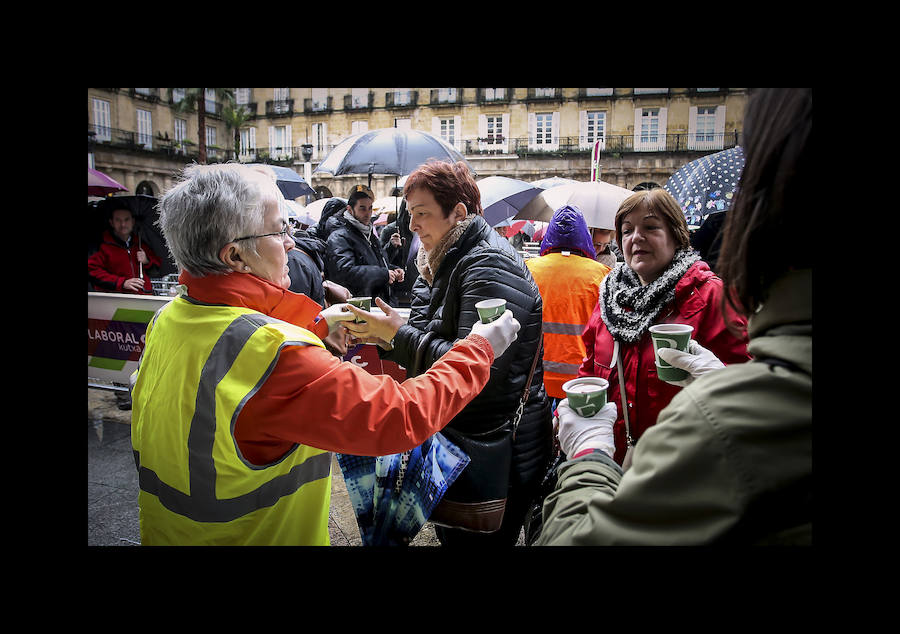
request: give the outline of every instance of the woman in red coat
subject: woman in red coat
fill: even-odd
[[[662,187],[636,193],[623,201],[615,217],[617,243],[621,245],[625,259],[603,281],[598,302],[582,336],[586,351],[578,376],[599,376],[609,381],[608,398],[618,404],[618,418],[614,426],[616,450],[614,458],[621,465],[628,447],[617,363],[620,354],[626,392],[629,428],[632,442],[636,443],[647,428],[655,424],[659,413],[681,388],[658,379],[653,348],[648,328],[658,323],[679,323],[693,326],[692,338],[711,351],[726,364],[748,361],[745,319],[729,312],[727,322],[722,310],[723,283],[690,247],[687,224],[677,202]]]

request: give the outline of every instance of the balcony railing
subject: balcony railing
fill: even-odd
[[[733,131],[714,135],[693,135],[685,133],[672,133],[658,136],[653,142],[648,138],[643,144],[639,138],[636,146],[634,135],[607,135],[600,148],[604,155],[641,152],[694,152],[711,153],[740,145],[740,131]],[[463,154],[473,156],[495,155],[499,154],[521,156],[589,155],[594,143],[585,137],[567,136],[563,137],[551,137],[550,142],[538,144],[533,136],[511,138],[499,137],[465,139],[458,143]],[[89,124],[90,143],[96,146],[155,152],[171,156],[183,156],[188,159],[197,157],[197,145],[194,141],[177,142],[158,133],[150,137],[136,132]],[[238,158],[241,162],[264,162],[289,166],[302,159],[302,146],[272,148],[262,147],[242,150]],[[234,150],[229,148],[207,147],[208,161],[225,161],[234,159]],[[332,144],[319,149],[314,162],[320,161],[334,148]]]

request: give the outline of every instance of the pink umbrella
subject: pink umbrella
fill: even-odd
[[[88,196],[101,196],[118,191],[128,191],[128,189],[102,172],[88,168]]]
[[[535,234],[532,237],[532,241],[537,242],[541,241],[543,237],[546,232],[546,230],[549,225],[544,225],[536,230]]]

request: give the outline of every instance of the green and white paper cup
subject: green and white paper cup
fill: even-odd
[[[604,407],[607,401],[607,390],[609,385],[608,381],[599,377],[580,377],[566,382],[561,386],[567,397],[569,406],[581,417],[592,417]]]
[[[478,312],[481,322],[487,324],[499,318],[505,310],[506,304],[506,300],[498,298],[479,301],[475,305]]]
[[[681,351],[686,351],[693,329],[691,325],[669,323],[671,324],[658,324],[650,327],[649,330],[653,344],[658,377],[664,381],[681,381],[686,379],[689,375],[687,371],[675,367],[662,360],[657,353],[660,348],[675,348]]]
[[[347,300],[347,303],[351,304],[359,308],[367,311],[371,311],[372,299],[371,297],[352,297]],[[354,321],[357,323],[363,323],[366,321],[357,317]]]

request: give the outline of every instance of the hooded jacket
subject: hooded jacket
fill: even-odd
[[[678,393],[634,450],[633,465],[625,474],[602,452],[591,452],[561,465],[557,487],[545,500],[543,529],[536,545],[643,545],[754,544],[810,545],[812,524],[812,270],[806,269],[788,273],[772,285],[766,303],[748,321],[750,362],[732,365],[700,377]]]
[[[542,300],[537,286],[522,259],[507,241],[499,236],[480,216],[475,216],[460,238],[448,251],[435,272],[431,287],[420,275],[414,286],[409,321],[396,332],[393,350],[382,355],[408,368],[412,367],[416,352],[427,333],[434,333],[424,350],[423,368],[427,368],[449,350],[455,341],[466,336],[478,317],[475,302],[495,297],[506,299],[507,306],[521,325],[516,341],[492,364],[489,381],[479,394],[448,425],[444,435],[478,433],[496,428],[515,413],[536,353],[541,355]],[[516,434],[511,482],[515,484],[529,483],[542,475],[552,447],[549,404],[543,384],[543,372],[539,358],[530,387],[529,396]]]
[[[663,309],[656,323],[679,323],[693,326],[692,338],[711,351],[725,364],[742,363],[749,360],[746,341],[739,340],[728,329],[720,308],[723,289],[722,280],[711,272],[704,261],[696,261],[675,285],[675,299]],[[636,443],[655,422],[660,412],[682,388],[660,380],[657,375],[654,350],[649,332],[645,332],[636,344],[620,344],[626,389],[631,434]],[[599,301],[582,336],[586,352],[577,376],[598,376],[609,381],[608,398],[618,404],[618,418],[614,426],[616,450],[615,459],[621,465],[626,449],[625,425],[616,364],[614,340],[602,319]],[[743,318],[734,318],[740,328],[747,324]]]

